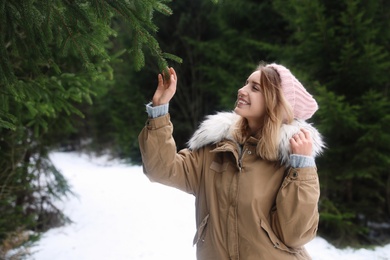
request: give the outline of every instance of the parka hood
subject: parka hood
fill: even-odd
[[[207,116],[205,120],[201,123],[199,127],[188,142],[188,148],[192,150],[196,150],[210,144],[214,144],[226,139],[236,142],[232,134],[240,117],[240,116],[233,112],[220,112],[216,114]],[[302,120],[295,119],[291,124],[284,124],[281,126],[279,147],[279,161],[284,165],[290,165],[290,158],[291,150],[289,141],[293,135],[297,133],[302,128],[303,128],[309,131],[313,140],[313,151],[312,156],[315,157],[321,154],[325,146],[321,136],[317,129],[307,122]]]

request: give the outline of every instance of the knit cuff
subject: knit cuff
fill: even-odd
[[[314,157],[308,156],[299,155],[295,154],[291,154],[290,157],[291,167],[296,168],[315,167],[316,167]]]
[[[152,106],[152,102],[146,104],[146,112],[147,112],[149,117],[152,118],[154,118],[162,116],[168,113],[169,107],[169,103],[158,106]]]

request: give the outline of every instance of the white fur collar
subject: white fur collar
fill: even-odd
[[[217,143],[225,139],[235,141],[232,135],[233,129],[240,116],[232,112],[220,112],[214,115],[207,116],[205,120],[201,124],[187,144],[190,150],[196,150],[209,144]],[[289,165],[291,151],[289,142],[290,138],[302,128],[306,129],[310,132],[313,139],[313,158],[321,154],[325,146],[321,136],[317,130],[310,124],[302,120],[294,120],[292,124],[289,125],[285,124],[282,125],[280,134],[279,153],[279,159],[282,164]]]

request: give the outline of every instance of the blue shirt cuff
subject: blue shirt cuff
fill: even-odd
[[[299,155],[295,154],[291,154],[290,157],[290,159],[291,167],[296,168],[315,167],[316,167],[314,157],[308,156]]]
[[[152,118],[154,118],[162,116],[168,113],[169,109],[169,103],[158,106],[152,106],[152,102],[148,102],[150,103],[146,104],[146,112],[147,112],[149,117]]]

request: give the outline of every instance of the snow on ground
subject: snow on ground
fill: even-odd
[[[50,230],[44,234],[42,238],[32,250],[33,254],[30,259],[37,260],[138,260],[195,260],[195,249],[192,245],[192,239],[195,232],[195,221],[194,200],[192,196],[172,188],[151,182],[143,175],[141,166],[131,166],[115,162],[110,162],[104,157],[92,158],[82,154],[57,152],[50,154],[53,162],[69,181],[74,191],[79,197],[71,197],[58,205],[75,223],[66,226]],[[390,244],[384,247],[378,247],[372,250],[362,249],[355,250],[351,249],[339,250],[335,248],[323,239],[318,237],[307,245],[307,249],[315,260],[390,260]]]

